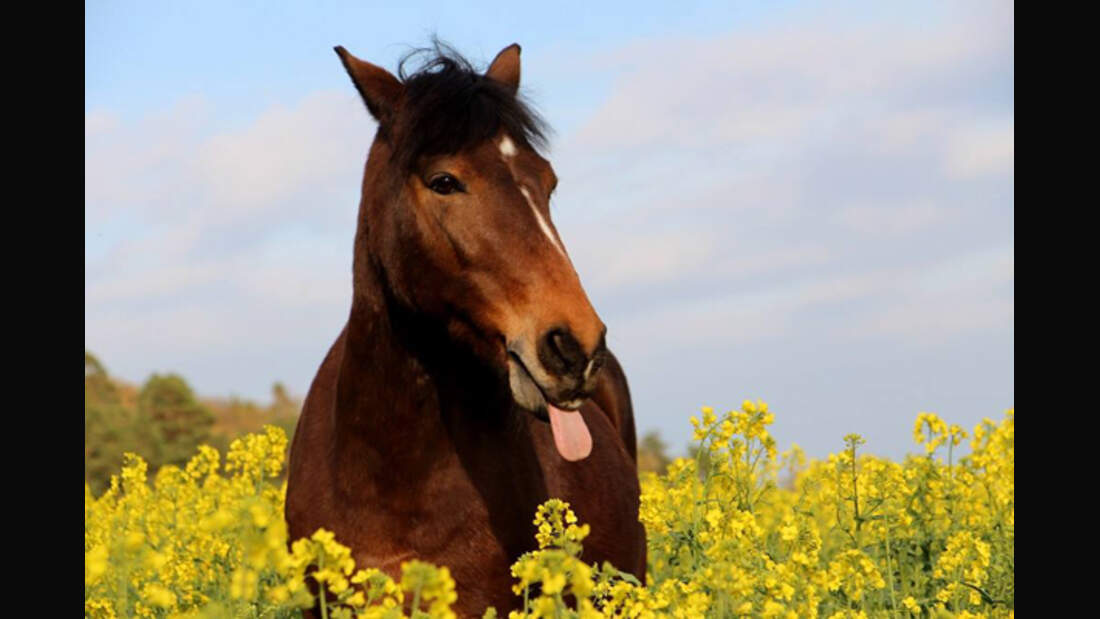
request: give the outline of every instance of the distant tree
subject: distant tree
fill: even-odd
[[[710,472],[711,462],[711,458],[707,457],[700,458],[700,445],[696,442],[691,442],[687,448],[687,458],[696,461],[698,468],[698,474],[701,479],[706,477]]]
[[[102,363],[91,352],[85,351],[85,401],[90,400],[101,403],[120,403],[120,397],[117,389],[110,379]]]
[[[666,455],[667,445],[660,437],[658,431],[654,430],[644,435],[639,444],[638,453],[638,466],[640,471],[651,471],[663,475],[672,460]]]
[[[283,418],[297,418],[300,412],[301,403],[290,396],[288,390],[282,382],[275,382],[272,388],[272,403],[270,411],[272,417],[276,419]]]
[[[293,439],[302,406],[301,400],[291,397],[283,382],[277,382],[273,385],[272,392],[273,401],[270,409],[271,423],[284,429],[289,439]]]
[[[153,439],[146,425],[141,423],[136,410],[126,405],[118,388],[100,361],[91,352],[85,351],[85,416],[84,420],[85,438],[85,478],[96,495],[106,489],[111,475],[117,473],[121,467],[123,454],[129,451],[148,458],[154,453]]]
[[[183,378],[175,374],[158,375],[154,374],[144,384],[138,398],[138,410],[142,418],[147,421],[156,438],[156,454],[152,463],[158,466],[166,464],[185,464],[194,454],[198,446],[208,441],[211,427],[215,420],[210,410],[199,402],[190,387]]]

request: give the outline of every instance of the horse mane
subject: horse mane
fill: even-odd
[[[410,169],[420,157],[426,156],[457,153],[492,137],[502,130],[514,140],[535,148],[545,148],[548,126],[526,101],[509,87],[486,76],[450,46],[433,38],[431,47],[415,49],[406,54],[399,63],[398,76],[405,88],[404,104],[389,135],[394,160],[401,169]],[[417,63],[411,74],[406,68],[412,61]]]

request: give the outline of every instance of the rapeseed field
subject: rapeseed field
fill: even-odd
[[[552,499],[538,508],[531,529],[539,547],[513,564],[514,590],[524,606],[509,617],[959,617],[1012,617],[1014,613],[1014,409],[998,421],[986,419],[970,432],[926,412],[917,417],[912,434],[923,452],[899,463],[859,453],[865,441],[856,434],[843,437],[844,449],[824,460],[810,461],[796,448],[780,454],[768,429],[774,418],[765,403],[746,401],[740,408],[720,415],[709,407],[694,419],[693,457],[675,460],[664,475],[642,475],[641,520],[647,529],[649,565],[645,584],[609,565],[588,565],[579,559],[588,530],[563,501]],[[326,588],[321,613],[327,618],[454,618],[455,585],[446,567],[415,561],[404,563],[399,580],[355,564],[349,550],[324,529],[288,545],[284,515],[286,434],[270,426],[233,442],[223,463],[216,449],[204,446],[184,467],[163,466],[150,481],[146,463],[132,454],[100,497],[85,486],[85,615],[92,617],[294,617],[314,603],[309,582]],[[970,441],[970,454],[956,457],[962,441]]]

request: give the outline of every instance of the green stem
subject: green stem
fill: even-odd
[[[322,619],[328,619],[326,599],[326,590],[325,583],[319,580],[318,580],[321,611]],[[324,554],[322,554],[318,563],[318,569],[324,569]]]
[[[889,515],[885,516],[886,538],[886,549],[887,553],[886,557],[887,569],[890,586],[890,592],[891,608],[896,611],[898,610],[895,594],[894,577],[890,561],[892,555],[890,541],[890,536]]]

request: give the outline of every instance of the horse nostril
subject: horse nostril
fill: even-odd
[[[550,343],[553,348],[555,353],[563,359],[568,361],[569,355],[569,345],[566,339],[568,337],[563,331],[553,331],[550,336]]]
[[[589,361],[584,371],[583,378],[585,381],[589,381],[593,375],[601,369],[605,362],[608,354],[606,346],[601,341],[601,346],[598,348]]]
[[[539,359],[548,370],[558,375],[578,375],[583,372],[588,361],[580,344],[569,331],[562,329],[555,329],[548,332],[543,338],[539,347]]]

